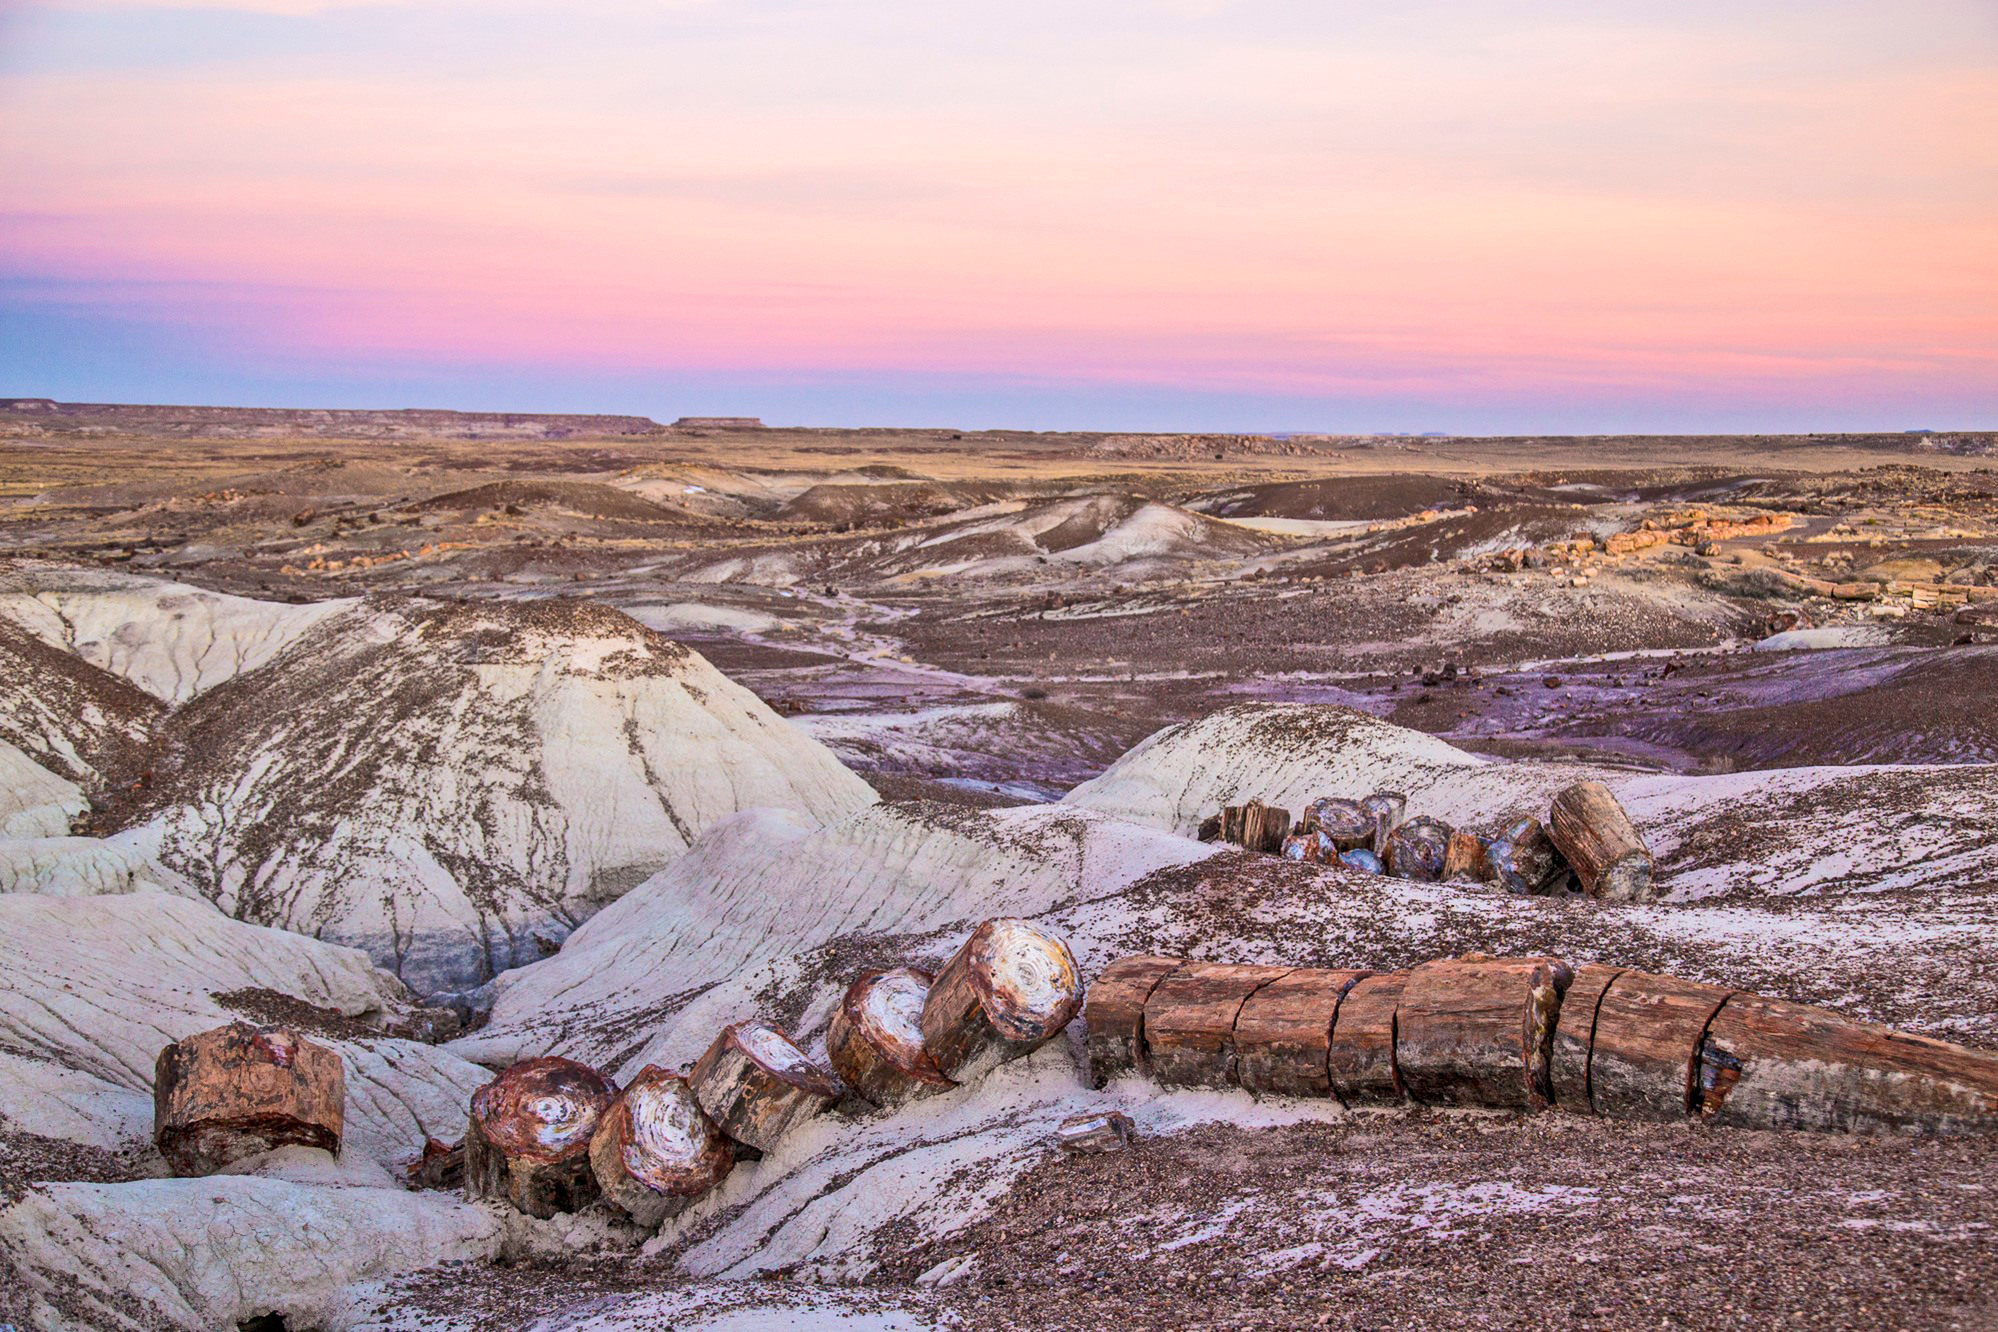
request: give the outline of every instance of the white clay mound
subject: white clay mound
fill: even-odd
[[[13,745],[0,740],[0,838],[46,838],[63,836],[69,832],[72,820],[88,810],[88,803],[80,786],[49,771]]]
[[[157,872],[129,847],[118,842],[82,837],[57,836],[44,838],[0,840],[0,894],[31,893],[53,896],[84,896],[132,893],[147,885]]]

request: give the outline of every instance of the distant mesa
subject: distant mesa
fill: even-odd
[[[89,437],[128,435],[174,438],[240,439],[287,438],[438,440],[552,440],[659,435],[667,428],[647,417],[618,415],[473,412],[426,409],[362,410],[70,403],[38,398],[0,399],[0,433],[43,437],[61,435]]]
[[[763,429],[765,424],[757,417],[723,416],[683,416],[672,422],[672,428],[678,429]]]

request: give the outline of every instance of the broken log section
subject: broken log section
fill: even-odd
[[[168,1044],[156,1058],[154,1093],[154,1141],[177,1176],[209,1175],[237,1160],[285,1145],[305,1145],[339,1153],[343,1135],[345,1087],[341,1055],[288,1029],[233,1023]]]
[[[700,1108],[683,1076],[651,1064],[639,1072],[603,1113],[589,1143],[588,1158],[594,1178],[607,1199],[641,1225],[657,1227],[727,1176],[736,1158],[730,1142]]]
[[[922,1044],[921,1015],[933,979],[929,973],[905,966],[863,975],[849,987],[829,1023],[826,1046],[829,1063],[850,1089],[876,1106],[890,1106],[955,1085],[939,1069]]]
[[[1291,833],[1290,813],[1283,808],[1270,806],[1259,800],[1252,800],[1241,806],[1227,806],[1222,809],[1219,839],[1241,846],[1250,851],[1268,854],[1280,854],[1284,839]]]
[[[1523,1109],[1545,1108],[1552,1100],[1549,1059],[1561,997],[1572,977],[1566,963],[1544,958],[1512,959],[1465,958],[1426,963],[1410,971],[1395,1018],[1395,1059],[1408,1097],[1424,1104]]]
[[[522,1212],[543,1219],[579,1209],[595,1199],[599,1191],[590,1167],[589,1144],[602,1114],[616,1095],[617,1087],[591,1067],[565,1058],[549,1056],[520,1061],[473,1093],[465,1145],[465,1184],[468,1197],[504,1199]]]
[[[1416,816],[1397,825],[1389,834],[1384,859],[1389,874],[1404,879],[1425,882],[1436,882],[1443,878],[1452,832],[1448,825],[1427,816]]]
[[[1522,895],[1538,895],[1551,891],[1566,870],[1566,864],[1539,819],[1529,815],[1520,815],[1506,821],[1486,852],[1495,880],[1509,892]]]
[[[1409,973],[1398,972],[1361,979],[1346,993],[1337,1009],[1328,1043],[1327,1068],[1330,1092],[1346,1106],[1401,1102],[1405,1098],[1395,1056],[1395,1014]]]
[[[1597,1115],[1660,1122],[1682,1120],[1691,1112],[1700,1045],[1712,1019],[1733,992],[1722,987],[1637,971],[1624,971],[1609,984],[1596,1010],[1588,1076],[1589,1105]]]
[[[763,1152],[771,1151],[794,1126],[831,1105],[841,1096],[838,1084],[777,1028],[757,1020],[731,1024],[717,1036],[686,1077],[697,1105],[728,1138]]]
[[[1447,843],[1441,876],[1444,880],[1465,879],[1482,882],[1492,878],[1492,866],[1483,840],[1469,831],[1458,829],[1452,831]]]
[[[1377,791],[1364,798],[1360,803],[1373,821],[1373,837],[1368,847],[1375,856],[1385,856],[1388,837],[1394,827],[1403,821],[1406,813],[1407,797],[1399,792]]]
[[[1161,980],[1146,1001],[1143,1022],[1144,1039],[1153,1077],[1163,1085],[1213,1087],[1233,1085],[1236,1073],[1235,1022],[1244,1002],[1259,988],[1289,973],[1291,968],[1188,962]]]
[[[1124,957],[1108,964],[1089,987],[1084,1012],[1087,1035],[1086,1047],[1091,1085],[1101,1087],[1115,1078],[1134,1071],[1149,1073],[1150,1065],[1145,1046],[1144,1008],[1155,987],[1183,964],[1179,959],[1150,955]]]
[[[1652,898],[1652,858],[1643,840],[1614,795],[1600,782],[1586,781],[1569,786],[1553,797],[1548,832],[1552,841],[1576,873],[1584,892],[1595,899],[1617,902],[1643,902]]]
[[[983,922],[935,976],[919,1018],[924,1046],[942,1075],[959,1082],[971,1081],[1005,1061],[1024,1056],[1054,1038],[1076,1014],[1082,1003],[1082,985],[1076,965],[1066,944],[1023,919],[997,918]]]
[[[1308,805],[1299,823],[1304,832],[1321,831],[1340,852],[1373,845],[1375,822],[1372,814],[1357,801],[1327,797],[1315,800]]]
[[[1372,973],[1366,971],[1299,968],[1253,990],[1238,1012],[1233,1035],[1239,1085],[1253,1093],[1321,1097],[1329,1095],[1328,1053],[1334,1020],[1342,999],[1355,984]]]
[[[1574,977],[1564,995],[1552,1043],[1550,1058],[1550,1082],[1556,1106],[1583,1114],[1594,1113],[1589,1094],[1589,1075],[1596,1020],[1602,996],[1624,968],[1586,963],[1574,970]]]

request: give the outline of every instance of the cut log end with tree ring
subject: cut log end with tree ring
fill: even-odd
[[[1372,973],[1366,971],[1299,968],[1254,990],[1243,1004],[1235,1021],[1234,1040],[1239,1085],[1253,1093],[1309,1097],[1329,1097],[1328,1051],[1337,1009],[1349,989]]]
[[[1555,1107],[1586,1115],[1595,1113],[1589,1094],[1590,1061],[1599,1002],[1611,983],[1624,972],[1624,968],[1587,963],[1575,969],[1574,978],[1563,996],[1550,1053],[1550,1083]]]
[[[1086,1045],[1091,1085],[1101,1088],[1114,1078],[1135,1072],[1150,1073],[1144,1030],[1144,1005],[1158,984],[1184,963],[1179,959],[1148,954],[1121,958],[1108,964],[1089,987],[1083,1012],[1087,1035]]]
[[[760,1021],[744,1021],[725,1028],[691,1069],[686,1079],[698,1105],[728,1138],[764,1153],[772,1150],[793,1127],[837,1102],[843,1089],[778,1028]]]
[[[1649,849],[1614,795],[1601,782],[1585,781],[1569,786],[1553,797],[1547,834],[1576,873],[1583,891],[1593,898],[1616,902],[1642,902],[1654,899],[1653,864]]]
[[[1341,852],[1361,847],[1372,847],[1375,833],[1375,818],[1357,801],[1328,797],[1313,800],[1306,808],[1300,820],[1304,832],[1320,832]]]
[[[601,1117],[618,1092],[615,1085],[591,1067],[569,1059],[547,1056],[518,1062],[472,1095],[465,1149],[465,1180],[468,1197],[504,1199],[522,1212],[543,1219],[582,1208],[599,1195],[590,1165],[589,1144]]]
[[[1374,975],[1358,981],[1342,999],[1335,1014],[1327,1054],[1327,1071],[1331,1093],[1345,1106],[1394,1104],[1406,1099],[1395,1058],[1395,1017],[1408,972]]]
[[[1494,879],[1509,892],[1521,895],[1549,894],[1562,879],[1567,866],[1539,819],[1529,815],[1520,815],[1507,820],[1487,848],[1487,857]]]
[[[1289,973],[1290,967],[1188,962],[1158,984],[1145,1004],[1144,1034],[1153,1077],[1164,1086],[1226,1087],[1236,1084],[1235,1025],[1244,1003],[1255,991]]]
[[[1718,986],[1636,971],[1624,971],[1608,986],[1596,1009],[1589,1069],[1589,1097],[1596,1113],[1607,1117],[1664,1122],[1682,1121],[1692,1110],[1700,1046],[1711,1020],[1734,991]]]
[[[1368,848],[1377,856],[1385,856],[1390,832],[1405,819],[1408,798],[1400,792],[1377,791],[1364,798],[1360,803],[1373,822],[1373,836]]]
[[[289,1144],[341,1151],[345,1094],[344,1069],[339,1053],[284,1028],[234,1023],[182,1039],[164,1048],[156,1059],[154,1094],[154,1141],[175,1173],[182,1176],[210,1175],[236,1160]]]
[[[920,1017],[932,980],[930,973],[900,966],[862,976],[849,987],[830,1020],[826,1043],[828,1060],[848,1088],[876,1106],[889,1106],[948,1088],[955,1084],[941,1072],[923,1046]]]
[[[1388,836],[1385,864],[1390,875],[1411,881],[1436,882],[1443,878],[1452,831],[1448,825],[1427,816],[1418,816],[1397,825]]]
[[[971,1081],[1004,1062],[1028,1054],[1059,1034],[1082,1006],[1082,986],[1074,958],[1064,942],[1022,919],[998,918],[985,921],[937,973],[920,1014],[923,1043],[941,1074],[958,1082]]]
[[[1565,964],[1548,958],[1492,959],[1474,957],[1426,963],[1412,970],[1397,1007],[1395,1036],[1396,1064],[1409,1097],[1423,1104],[1524,1110],[1545,1108],[1552,1100],[1550,1069],[1551,1045],[1563,994],[1573,977]]]
[[[602,1114],[589,1146],[590,1168],[605,1198],[641,1225],[657,1227],[728,1175],[736,1159],[730,1142],[701,1109],[682,1076],[657,1066],[646,1066]]]

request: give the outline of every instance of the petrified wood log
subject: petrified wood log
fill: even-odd
[[[771,1151],[792,1127],[825,1109],[839,1098],[841,1087],[782,1032],[761,1020],[730,1024],[717,1036],[686,1077],[698,1106],[728,1138],[761,1151]]]
[[[421,1156],[407,1166],[405,1172],[410,1188],[416,1190],[455,1190],[463,1187],[464,1177],[465,1148],[462,1140],[454,1145],[434,1138],[427,1138]]]
[[[1505,822],[1487,849],[1487,858],[1497,882],[1509,892],[1522,895],[1539,895],[1551,891],[1566,870],[1566,864],[1540,821],[1531,815],[1519,815]]]
[[[465,1181],[468,1197],[505,1199],[522,1212],[543,1219],[584,1207],[599,1194],[589,1161],[590,1139],[602,1114],[616,1096],[617,1088],[594,1069],[573,1060],[549,1056],[520,1061],[473,1093],[465,1145]]]
[[[1236,1075],[1235,1023],[1243,1004],[1254,991],[1291,971],[1284,967],[1188,962],[1160,981],[1145,1004],[1144,1036],[1154,1078],[1164,1086],[1232,1086]]]
[[[1333,1095],[1347,1106],[1400,1102],[1405,1095],[1396,1064],[1395,1015],[1409,973],[1397,972],[1363,978],[1346,993],[1336,1011],[1327,1050],[1328,1081]]]
[[[607,1199],[641,1225],[657,1227],[727,1175],[736,1159],[730,1142],[700,1108],[683,1076],[653,1065],[640,1071],[602,1114],[589,1144],[588,1157],[594,1178]]]
[[[1077,1115],[1063,1120],[1057,1129],[1057,1142],[1062,1150],[1078,1154],[1100,1154],[1124,1150],[1135,1137],[1135,1126],[1130,1117],[1120,1112]]]
[[[156,1059],[154,1097],[154,1140],[177,1176],[210,1175],[233,1161],[286,1145],[304,1145],[340,1152],[344,1120],[344,1069],[339,1053],[282,1028],[233,1023],[168,1044]]]
[[[1484,841],[1475,834],[1459,828],[1452,831],[1447,844],[1441,878],[1448,880],[1465,879],[1482,882],[1492,878],[1492,869]]]
[[[1574,969],[1574,977],[1563,997],[1550,1053],[1550,1080],[1555,1106],[1581,1114],[1595,1113],[1589,1097],[1589,1069],[1598,1007],[1607,988],[1625,969],[1597,964],[1585,964]]]
[[[1375,829],[1373,816],[1356,801],[1328,797],[1315,800],[1307,807],[1300,823],[1304,830],[1323,832],[1339,851],[1372,846]]]
[[[1368,848],[1377,856],[1385,856],[1388,837],[1393,828],[1403,821],[1406,813],[1407,797],[1401,793],[1389,791],[1376,791],[1360,801],[1362,808],[1373,821],[1373,836]]]
[[[1597,1008],[1588,1077],[1589,1097],[1597,1115],[1663,1122],[1679,1121],[1691,1112],[1700,1046],[1712,1018],[1733,992],[1729,989],[1650,973],[1626,970],[1608,986]]]
[[[1698,1080],[1700,1113],[1713,1122],[1747,1127],[1878,1132],[1894,1131],[1938,1135],[1998,1132],[1998,1055],[1848,1019],[1827,1010],[1744,993],[1729,998],[1709,1025],[1701,1053]]]
[[[1283,841],[1291,833],[1291,819],[1288,811],[1280,807],[1269,806],[1259,800],[1251,800],[1244,805],[1223,807],[1220,833],[1220,839],[1259,853],[1280,854]]]
[[[1321,830],[1315,829],[1307,832],[1293,834],[1285,839],[1279,853],[1287,859],[1304,863],[1322,864],[1331,863],[1339,858],[1341,853],[1332,838]]]
[[[1566,964],[1547,958],[1503,959],[1466,958],[1426,963],[1411,970],[1394,1019],[1396,1064],[1408,1096],[1420,1103],[1510,1109],[1542,1109],[1551,1102],[1550,1059],[1552,1038],[1563,992],[1572,978]]]
[[[924,1046],[943,1075],[960,1082],[973,1080],[1003,1062],[1030,1053],[1057,1035],[1075,1015],[1082,1002],[1082,988],[1075,962],[1066,944],[1022,919],[998,918],[984,922],[937,974],[926,999],[920,1020]]]
[[[1299,968],[1254,990],[1239,1009],[1234,1030],[1238,1083],[1257,1094],[1324,1097],[1330,1095],[1327,1060],[1332,1028],[1341,1000],[1356,983],[1372,973],[1366,971]]]
[[[952,1086],[922,1045],[921,1014],[932,980],[931,974],[905,966],[863,975],[850,986],[830,1020],[826,1044],[829,1062],[848,1087],[875,1105],[890,1106]]]
[[[1599,782],[1579,782],[1561,791],[1553,799],[1548,831],[1551,840],[1574,869],[1584,891],[1591,897],[1616,902],[1644,902],[1652,897],[1652,858],[1645,844],[1616,798]]]
[[[1435,882],[1442,878],[1452,831],[1447,824],[1426,816],[1417,816],[1396,826],[1389,834],[1384,859],[1389,873],[1395,877],[1424,882]]]
[[[1093,1086],[1102,1087],[1112,1079],[1134,1071],[1149,1072],[1150,1065],[1145,1043],[1144,1006],[1158,984],[1184,963],[1179,959],[1150,955],[1136,955],[1115,960],[1105,967],[1089,987],[1084,1011],[1090,1079]]]

